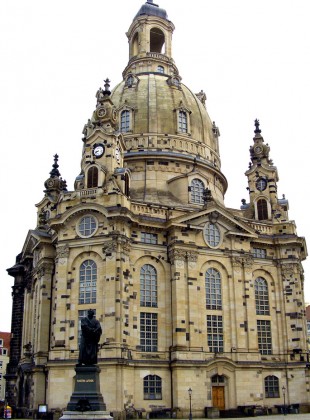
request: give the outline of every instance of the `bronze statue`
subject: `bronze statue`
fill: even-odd
[[[94,312],[91,308],[88,312],[88,316],[81,320],[81,339],[79,349],[79,358],[78,365],[93,365],[97,364],[97,359],[98,345],[102,331],[99,321],[94,318]]]

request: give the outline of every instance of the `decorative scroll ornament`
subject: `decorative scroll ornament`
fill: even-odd
[[[102,251],[106,254],[110,254],[116,251],[117,247],[117,245],[115,241],[107,241],[103,246]]]

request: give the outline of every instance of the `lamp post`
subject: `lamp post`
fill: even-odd
[[[192,420],[192,408],[191,401],[192,393],[192,389],[190,388],[189,387],[188,392],[189,397],[190,405],[189,420]]]
[[[283,412],[284,410],[284,415],[288,414],[286,412],[286,402],[285,397],[286,389],[284,385],[282,387],[283,398],[284,404]]]

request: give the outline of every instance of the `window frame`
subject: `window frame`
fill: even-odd
[[[158,244],[158,235],[150,232],[141,232],[141,241],[142,243],[153,244]]]
[[[206,304],[206,309],[211,310],[222,310],[222,285],[221,276],[220,272],[216,269],[211,267],[206,270],[205,277]],[[217,293],[219,289],[220,293]]]
[[[157,271],[155,267],[149,264],[144,264],[140,270],[140,307],[158,307],[158,290],[157,275]]]
[[[98,222],[97,218],[92,215],[88,214],[90,215],[85,215],[80,218],[76,226],[76,230],[78,235],[83,238],[87,238],[93,236],[96,232],[98,228]]]
[[[223,316],[219,315],[209,314],[206,319],[207,323],[207,339],[210,352],[215,353],[220,353],[224,352],[224,335],[223,320]]]
[[[191,180],[190,187],[190,202],[194,204],[204,205],[204,198],[205,184],[202,180],[198,178],[195,178]]]
[[[264,384],[265,398],[279,398],[280,396],[279,378],[277,376],[273,375],[269,375],[264,378]]]
[[[222,234],[220,228],[219,228],[217,223],[213,223],[209,221],[205,224],[203,231],[203,234],[205,242],[210,248],[216,248],[220,246],[222,241]]]
[[[123,133],[128,133],[132,131],[132,126],[131,122],[132,116],[132,112],[128,109],[124,109],[120,111],[120,132]],[[126,116],[123,118],[124,114]]]
[[[257,216],[258,220],[267,220],[269,219],[269,215],[268,202],[265,198],[259,198],[256,203],[257,212]]]
[[[252,254],[254,258],[266,259],[267,257],[267,250],[263,248],[253,248],[252,250]]]
[[[96,303],[97,297],[97,284],[98,272],[97,265],[95,261],[90,259],[87,259],[81,263],[79,270],[79,295],[78,299],[79,305],[91,304]],[[90,279],[86,278],[89,274],[87,271],[87,267],[91,267],[90,272]],[[83,266],[85,267],[83,273],[82,270]],[[86,267],[86,262],[88,264]],[[89,297],[86,296],[89,294]]]
[[[158,352],[158,314],[153,312],[140,312],[140,350],[144,352]]]
[[[162,378],[157,375],[148,375],[143,378],[143,388],[144,400],[162,400]]]
[[[99,175],[99,171],[97,166],[95,165],[91,165],[93,166],[90,166],[87,172],[87,187],[88,189],[92,188],[96,188],[98,187]]]
[[[259,352],[263,355],[271,355],[272,353],[272,339],[271,324],[270,320],[257,320],[257,332],[258,346]]]
[[[255,279],[254,284],[255,295],[256,315],[270,315],[269,293],[267,280],[260,276]]]

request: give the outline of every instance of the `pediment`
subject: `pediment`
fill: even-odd
[[[208,208],[203,210],[191,213],[171,219],[169,225],[172,226],[188,227],[192,229],[202,230],[207,222],[214,221],[220,225],[225,229],[227,235],[234,235],[255,238],[257,237],[255,230],[233,214],[228,210],[220,206],[213,202]]]
[[[51,241],[51,236],[47,232],[38,230],[29,230],[22,250],[22,255],[24,259],[27,255],[33,255],[34,250],[38,247],[39,244],[44,243],[50,243]]]

